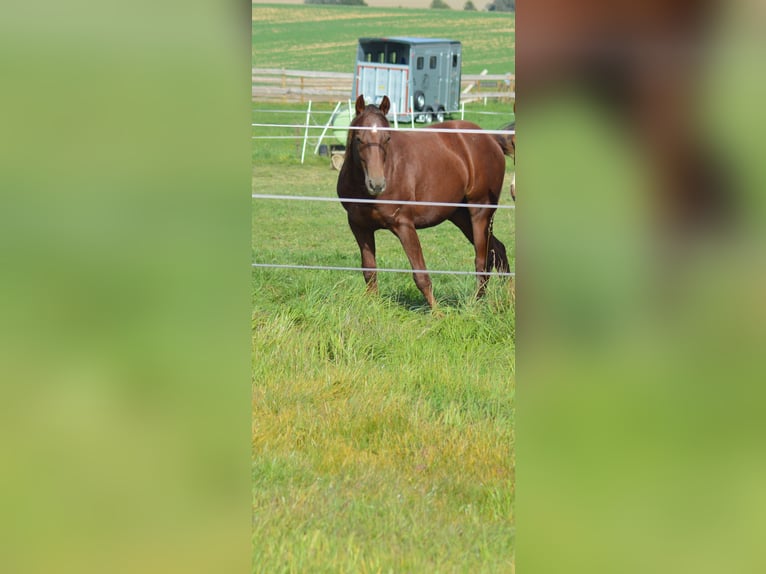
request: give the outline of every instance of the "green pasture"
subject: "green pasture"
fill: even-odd
[[[341,72],[353,72],[357,38],[367,36],[411,36],[444,37],[461,41],[463,53],[463,73],[474,74],[487,70],[489,74],[502,74],[515,71],[515,17],[512,13],[474,12],[458,10],[403,9],[344,6],[292,5],[252,5],[252,62],[254,67]]]
[[[493,276],[484,300],[474,298],[475,277],[432,274],[439,312],[431,313],[409,274],[379,274],[380,295],[366,295],[361,272],[252,269],[253,467],[253,572],[513,572],[515,546],[514,495],[515,314],[513,281]],[[252,253],[255,262],[356,267],[360,264],[358,250],[340,203],[252,199]],[[302,129],[253,129],[253,135],[287,135],[289,139],[253,140],[253,192],[261,194],[334,197],[337,174],[327,157],[312,154],[316,139],[307,149],[305,164],[300,163]],[[344,70],[348,49],[321,68],[310,62],[290,61],[290,53],[271,53],[269,62],[257,60],[257,29],[266,26],[308,38],[306,19],[313,13],[321,25],[329,14],[360,12],[350,8],[254,6],[254,65]],[[429,269],[473,270],[473,248],[451,223],[419,232]],[[253,105],[253,122],[294,124],[306,122],[306,106],[269,103]],[[376,233],[379,267],[409,268],[399,241],[388,231]],[[470,105],[466,117],[488,128],[510,121],[508,105]],[[512,267],[515,263],[515,210],[498,210],[494,232],[506,244]],[[262,11],[281,10],[283,20],[297,8],[302,16],[293,22],[258,20]],[[368,13],[398,14],[404,23],[414,10],[375,10]],[[330,112],[332,104],[313,105],[316,112]],[[416,33],[396,28],[391,34]],[[310,123],[322,123],[320,113]],[[506,178],[514,167],[509,160]]]
[[[380,296],[365,295],[362,273],[260,269],[253,272],[253,535],[255,572],[447,572],[451,571],[506,572],[512,569],[514,532],[514,314],[512,281],[492,277],[488,296],[480,302],[473,299],[473,277],[432,275],[440,313],[430,313],[409,274],[380,274]],[[339,203],[253,200],[253,250],[255,261],[312,265],[358,266],[360,257]],[[328,166],[275,165],[256,170],[255,189],[258,193],[288,193],[305,196],[331,196],[337,173]],[[427,262],[432,269],[472,269],[472,247],[450,223],[420,233]],[[378,239],[379,266],[402,268],[408,265],[401,246],[391,233],[379,232]],[[500,211],[494,228],[513,252],[513,211]]]

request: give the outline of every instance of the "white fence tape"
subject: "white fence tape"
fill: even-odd
[[[373,268],[334,266],[286,264],[260,263],[253,262],[251,267],[259,268],[302,270],[352,271],[357,272],[371,271],[385,273],[419,273],[455,275],[489,276],[493,275],[509,277],[515,277],[515,272],[485,272],[441,270],[422,270],[387,268]],[[298,201],[317,201],[343,203],[402,204],[430,206],[461,207],[469,207],[464,203],[393,200],[373,199],[357,199],[332,197],[291,196],[253,193],[251,198],[256,199]],[[336,129],[345,129],[412,132],[413,131],[440,133],[471,133],[501,135],[515,135],[515,130],[458,129],[444,128],[413,128],[351,127],[345,126]],[[327,126],[315,125],[309,125],[310,109],[310,103],[305,124],[286,124],[252,123],[251,127],[264,128],[292,128],[305,130],[304,141],[309,129],[327,129]],[[515,209],[515,205],[470,205],[476,208]],[[295,139],[296,136],[253,136],[252,139]],[[297,113],[291,111],[283,110],[258,110],[279,113]],[[493,112],[475,112],[489,114]]]
[[[492,204],[488,205],[444,202],[416,201],[401,200],[369,199],[359,198],[359,199],[331,197],[295,196],[264,194],[252,194],[253,199],[287,200],[302,201],[318,201],[348,203],[360,203],[383,204],[432,206],[455,207],[473,207],[483,209],[515,209],[515,205],[496,205]]]
[[[372,268],[314,265],[259,263],[254,262],[251,267],[258,268],[265,268],[301,270],[353,271],[358,272],[369,271],[397,273],[426,273],[430,274],[488,276],[493,275],[511,277],[515,277],[515,272],[488,272],[437,270],[421,270],[386,268]],[[321,201],[328,202],[361,203],[406,204],[441,206],[452,206],[465,207],[467,204],[459,203],[384,200],[374,199],[351,199],[332,197],[315,197],[260,194],[252,194],[253,199],[263,199],[297,201]],[[478,205],[474,207],[482,208],[515,209],[514,205]]]
[[[389,131],[412,132],[451,133],[495,134],[500,135],[511,135],[515,134],[515,130],[499,130],[460,128],[426,128],[428,127],[416,128],[372,127],[362,126],[354,127],[350,126],[336,127],[335,130],[344,130]],[[312,129],[323,129],[324,126],[300,124],[276,124],[252,123],[251,127]]]

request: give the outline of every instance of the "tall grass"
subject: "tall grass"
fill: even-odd
[[[502,572],[511,570],[513,555],[513,425],[514,321],[506,287],[499,284],[481,304],[466,301],[437,317],[424,311],[413,311],[396,298],[366,296],[350,277],[328,281],[319,275],[293,277],[287,292],[261,293],[253,315],[253,413],[254,571],[330,571],[473,571]],[[262,281],[259,271],[254,280],[257,287]]]
[[[409,274],[380,275],[380,296],[366,295],[361,273],[259,269],[253,270],[253,570],[257,572],[471,571],[510,572],[513,562],[514,314],[512,281],[492,277],[486,298],[476,302],[474,277],[433,275],[440,313],[430,313]],[[256,261],[354,266],[360,264],[357,248],[339,204],[253,200],[253,250]],[[280,165],[255,167],[255,191],[331,196],[337,173],[325,166]],[[473,249],[451,223],[421,233],[426,260],[434,268],[472,270]],[[408,266],[402,247],[389,232],[378,232],[379,265]],[[495,228],[513,253],[512,213],[505,212]]]

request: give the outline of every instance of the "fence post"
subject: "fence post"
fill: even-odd
[[[314,152],[315,155],[318,154],[320,146],[327,131],[329,127],[332,123],[336,117],[339,109],[341,105],[341,101],[338,101],[333,111],[330,116],[330,118],[324,128],[320,135],[316,146]]]
[[[395,100],[394,102],[392,102],[393,113],[394,127],[396,129],[398,129],[398,112]]]
[[[306,117],[305,131],[302,151],[301,158],[301,164],[305,163],[304,162],[306,148],[308,136],[310,119],[311,107],[312,102],[309,99]]]

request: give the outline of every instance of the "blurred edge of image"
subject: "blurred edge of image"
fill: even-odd
[[[0,569],[9,572],[238,572],[250,568],[249,419],[250,65],[249,4],[181,2],[15,4],[0,21],[2,89],[2,293],[3,464],[1,505],[7,518],[0,539]],[[517,11],[518,159],[517,197],[518,295],[517,566],[520,572],[762,571],[766,566],[759,547],[766,507],[762,403],[766,271],[762,240],[766,164],[762,160],[766,82],[763,76],[764,14],[761,2],[703,3],[698,29],[684,13],[694,1],[669,3],[671,26],[653,30],[652,2],[607,10],[601,3],[524,0]]]
[[[762,454],[766,271],[763,246],[765,169],[762,161],[766,86],[763,70],[765,13],[760,2],[629,2],[526,0],[517,9],[517,258],[518,286],[517,567],[519,572],[680,572],[757,571],[766,567],[757,537],[766,516],[766,466]]]
[[[3,279],[0,283],[0,363],[4,392],[0,407],[2,434],[0,569],[4,572],[236,572],[250,568],[250,197],[250,5],[240,2],[75,2],[11,3],[0,18],[1,120],[0,184]]]

